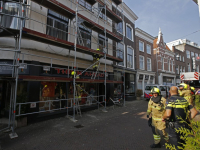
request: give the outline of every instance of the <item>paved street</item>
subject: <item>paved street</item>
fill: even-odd
[[[65,117],[58,118],[45,121],[29,125],[26,127],[15,129],[19,137],[15,139],[10,139],[7,133],[4,133],[0,135],[1,146],[3,150],[146,150],[150,149],[149,147],[153,142],[153,138],[151,130],[148,126],[146,118],[147,101],[142,100],[138,101],[127,102],[126,107],[109,107],[107,113],[97,110],[89,111],[83,113],[82,117],[77,117],[78,122],[74,123]],[[162,146],[164,143],[162,140]],[[79,128],[74,127],[78,126]],[[165,149],[164,147],[161,149]]]

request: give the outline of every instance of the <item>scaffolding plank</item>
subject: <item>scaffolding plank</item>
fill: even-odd
[[[117,23],[118,23],[122,22],[122,18],[121,18],[113,11],[107,7],[107,4],[106,6],[106,16],[107,16],[112,20]],[[100,0],[96,0],[100,3],[99,4],[103,6],[105,4]],[[103,8],[102,11],[103,14],[105,14],[105,8]]]
[[[80,14],[78,14],[78,17],[82,18],[83,20],[84,18],[84,25],[99,33],[102,33],[100,32],[104,33],[104,27],[103,27],[100,25],[92,21],[84,16]],[[122,37],[121,37],[106,29],[106,36],[110,39],[115,41],[118,42],[122,41]]]
[[[57,38],[51,36],[35,31],[25,28],[23,28],[23,37],[34,40],[40,42],[41,42],[52,45],[64,48],[73,50],[75,49],[71,49],[74,45],[74,43],[70,42]],[[77,50],[78,52],[82,52],[90,55],[97,54],[101,54],[102,56],[105,55],[101,52],[99,52],[95,50],[79,45],[77,45]],[[108,60],[119,62],[123,62],[123,60],[113,56],[107,54],[106,56]]]
[[[59,2],[55,0],[31,0],[38,4],[50,9],[60,14],[69,18],[69,19],[73,19],[75,16],[75,11],[66,6]]]
[[[73,82],[73,78],[56,77],[46,76],[37,76],[23,75],[19,75],[19,78],[17,79],[24,81],[42,81],[57,82]],[[104,83],[105,81],[106,80],[88,79],[76,79],[76,82],[87,83]],[[110,83],[124,83],[121,81],[114,81],[108,80],[105,82]]]

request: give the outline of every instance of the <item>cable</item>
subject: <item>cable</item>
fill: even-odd
[[[191,33],[180,38],[178,39],[181,39],[185,37],[196,33],[200,31],[200,30],[198,30],[196,31]]]

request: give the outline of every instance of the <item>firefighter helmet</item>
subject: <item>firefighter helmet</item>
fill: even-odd
[[[157,88],[153,88],[151,91],[152,94],[157,93],[159,96],[160,94],[160,90]]]
[[[190,87],[190,88],[193,92],[195,89],[194,87]]]
[[[186,90],[188,88],[187,84],[183,83],[182,82],[179,86],[180,87],[184,87],[182,88]]]

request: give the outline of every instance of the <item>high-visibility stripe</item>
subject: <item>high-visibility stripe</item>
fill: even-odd
[[[153,117],[151,118],[157,121],[162,121],[162,118],[157,118]]]
[[[147,110],[147,112],[152,112],[149,110]]]

